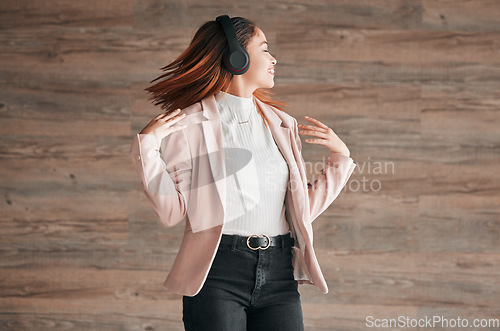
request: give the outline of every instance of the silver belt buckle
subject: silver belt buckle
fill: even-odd
[[[269,247],[271,243],[271,239],[267,235],[263,234],[259,235],[252,235],[247,237],[247,247],[251,249],[251,250],[255,250],[260,249],[265,250]],[[268,239],[268,243],[266,247],[260,247],[262,246],[254,247],[256,248],[250,246],[249,242],[252,237],[266,237]]]

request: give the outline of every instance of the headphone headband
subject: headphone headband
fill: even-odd
[[[223,60],[223,64],[226,69],[231,73],[235,75],[240,75],[245,73],[249,68],[250,63],[250,59],[248,54],[243,46],[239,42],[233,25],[228,15],[221,15],[216,18],[216,22],[220,22],[227,40],[229,49],[225,54]]]

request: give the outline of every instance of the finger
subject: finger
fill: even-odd
[[[169,115],[169,116],[173,117],[181,113],[181,109],[179,108],[175,109],[177,110],[172,111]]]
[[[307,116],[305,116],[305,119],[315,124],[320,127],[325,128],[323,129],[328,129],[328,126],[327,126],[318,120]]]
[[[305,142],[317,144],[325,144],[326,140],[322,139],[305,139]]]
[[[181,111],[180,108],[179,108],[175,110],[169,113],[170,112],[165,112],[161,114],[160,114],[156,117],[161,118],[170,118],[177,114]]]
[[[167,123],[172,123],[172,124],[177,122],[185,118],[186,114],[185,113],[181,113],[171,117],[167,117],[163,118]]]
[[[328,136],[324,133],[319,131],[301,130],[297,133],[304,135],[316,136],[317,137],[325,138]]]
[[[165,111],[164,113],[158,114],[155,118],[155,119],[159,119],[167,115],[167,114]]]
[[[306,125],[299,124],[298,127],[300,129],[316,130],[327,133],[327,130],[316,126]]]

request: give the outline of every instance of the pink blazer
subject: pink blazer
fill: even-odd
[[[151,203],[161,223],[167,227],[173,226],[185,219],[185,231],[180,248],[163,286],[176,293],[188,296],[194,296],[200,291],[208,274],[220,241],[225,212],[226,190],[224,156],[222,152],[222,132],[219,114],[214,94],[181,110],[188,115],[178,123],[187,124],[186,128],[172,133],[160,141],[150,134],[136,134],[131,145],[130,154],[134,167],[140,178],[147,198]],[[356,165],[351,158],[339,153],[330,153],[323,169],[317,174],[312,184],[307,180],[305,164],[301,154],[301,143],[295,118],[280,110],[255,99],[269,121],[271,133],[289,168],[290,177],[285,197],[286,215],[295,244],[293,255],[294,278],[301,284],[312,284],[324,293],[328,293],[328,287],[317,260],[313,246],[313,235],[312,222],[336,199],[354,170]]]

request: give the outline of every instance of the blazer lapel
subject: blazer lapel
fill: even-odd
[[[203,115],[207,120],[202,122],[203,132],[210,164],[212,174],[223,208],[223,215],[226,216],[226,181],[226,170],[224,160],[224,156],[222,152],[223,142],[221,122],[219,113],[214,95],[211,95],[201,100]]]
[[[297,225],[294,222],[294,226],[302,227],[303,221],[305,219],[306,205],[308,205],[307,196],[307,188],[304,188],[302,179],[305,174],[305,169],[302,169],[298,164],[301,157],[298,153],[298,147],[292,148],[292,131],[280,117],[271,107],[257,99],[257,102],[265,115],[271,124],[270,127],[273,137],[278,147],[289,166],[290,176],[288,189],[289,189],[292,197],[295,214],[296,217],[288,221],[292,222],[297,221]],[[304,248],[303,240],[301,235],[296,237],[299,241],[300,247]]]

